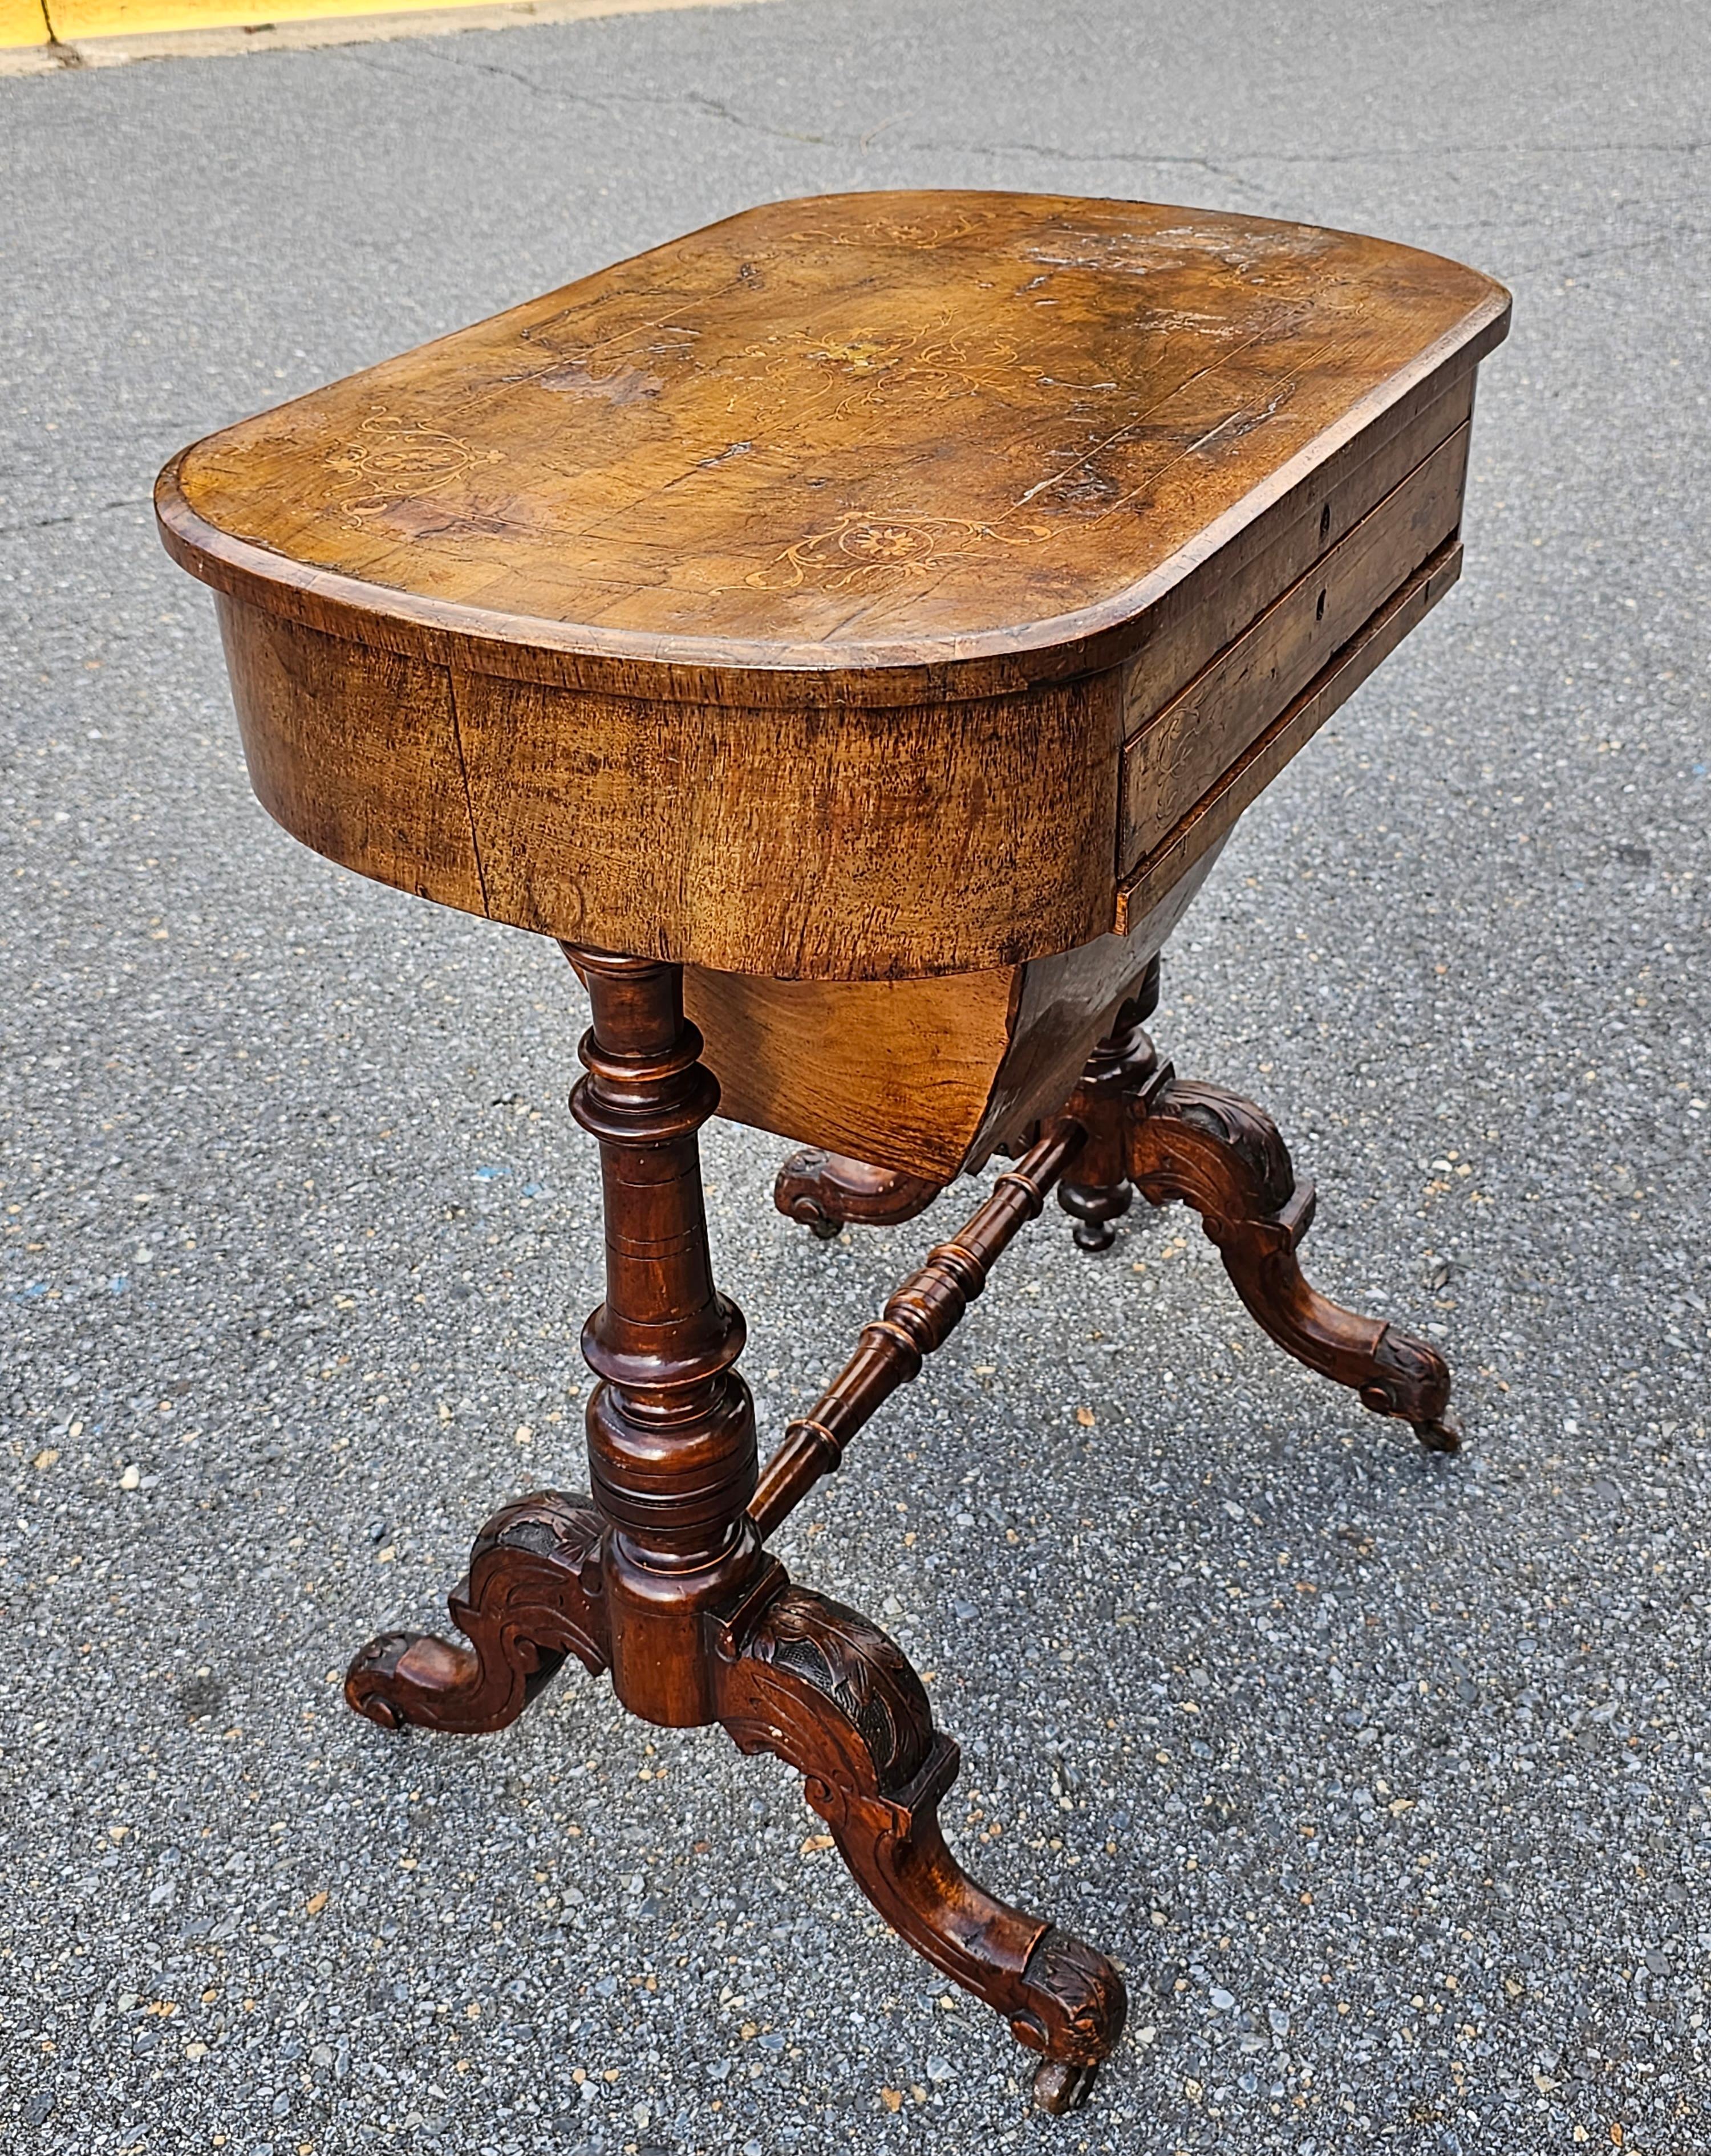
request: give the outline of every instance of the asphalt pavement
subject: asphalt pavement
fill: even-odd
[[[1667,2152],[1711,2147],[1708,1342],[1708,546],[1707,28],[1693,5],[957,0],[778,0],[772,4],[0,82],[0,560],[3,1431],[0,2143],[21,2151],[534,2156],[866,2152]],[[1246,1320],[1191,1219],[1132,1219],[1107,1257],[1081,1257],[1056,1215],[1029,1232],[958,1336],[780,1544],[799,1575],[891,1627],[966,1751],[949,1831],[984,1878],[1111,1950],[1129,1974],[1131,2031],[1079,2117],[1030,2115],[1024,2055],[883,1930],[825,1849],[790,1777],[710,1734],[650,1733],[578,1674],[494,1739],[385,1736],[342,1707],[337,1674],[374,1630],[434,1619],[486,1512],[524,1487],[581,1481],[579,1325],[598,1292],[597,1178],[564,1106],[584,1006],[552,946],[368,886],[298,849],[254,805],[243,771],[208,598],[159,552],[146,503],[163,458],[222,423],[756,200],[889,185],[1011,186],[1226,207],[1369,230],[1463,258],[1514,289],[1515,331],[1481,383],[1462,585],[1250,813],[1168,955],[1158,1035],[1179,1066],[1263,1099],[1321,1191],[1309,1266],[1328,1292],[1433,1336],[1453,1360],[1468,1447],[1443,1460],[1277,1353]],[[771,1211],[777,1142],[717,1124],[706,1147],[722,1281],[750,1315],[749,1373],[774,1432],[956,1209],[822,1247]]]

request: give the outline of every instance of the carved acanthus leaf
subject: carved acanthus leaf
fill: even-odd
[[[872,1762],[875,1785],[881,1793],[899,1790],[916,1774],[926,1756],[933,1735],[931,1708],[919,1679],[893,1641],[859,1614],[824,1598],[790,1588],[769,1606],[746,1645],[748,1658],[793,1676],[830,1700],[859,1736]]]

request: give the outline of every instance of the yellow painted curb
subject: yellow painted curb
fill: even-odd
[[[42,0],[0,0],[0,48],[35,48],[49,44],[50,34]]]
[[[0,76],[116,65],[151,59],[222,56],[243,52],[291,49],[657,12],[766,4],[768,0],[502,0],[470,6],[470,0],[0,0]]]
[[[285,0],[277,9],[269,8],[265,0],[47,0],[47,13],[55,38],[64,44],[92,38],[125,37],[248,27],[283,20],[310,20],[354,13],[374,14],[424,10],[423,0],[364,0],[360,10],[346,0]]]

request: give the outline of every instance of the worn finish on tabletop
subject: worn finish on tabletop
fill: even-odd
[[[290,830],[360,871],[559,937],[742,973],[812,981],[977,973],[1072,949],[1134,917],[1118,890],[1121,744],[1467,420],[1474,364],[1504,332],[1507,295],[1474,271],[1382,241],[1243,216],[1051,197],[973,193],[844,196],[753,210],[212,436],[168,466],[157,499],[175,556],[221,593],[241,721],[261,797]],[[1155,806],[1174,824],[1198,798],[1184,791]],[[401,737],[416,789],[395,782]]]

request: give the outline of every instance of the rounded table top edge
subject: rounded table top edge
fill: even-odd
[[[790,644],[617,630],[450,603],[316,567],[210,524],[191,505],[178,483],[181,465],[201,443],[188,444],[162,467],[153,491],[157,524],[166,550],[178,565],[211,588],[326,633],[458,670],[664,702],[716,702],[741,706],[892,706],[1018,693],[1119,665],[1143,639],[1147,614],[1202,562],[1411,393],[1428,385],[1441,392],[1476,365],[1508,335],[1512,301],[1506,289],[1487,279],[1488,291],[1457,324],[1400,367],[1137,583],[1087,608],[1011,628],[869,644]]]

